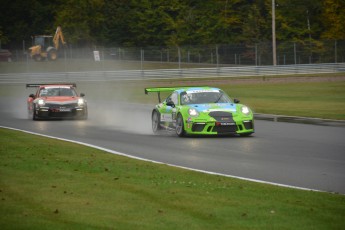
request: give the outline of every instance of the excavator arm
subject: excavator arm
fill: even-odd
[[[55,34],[53,38],[53,41],[55,49],[58,50],[59,48],[59,42],[61,39],[62,44],[65,45],[66,43],[64,39],[64,34],[63,36],[62,30],[60,26],[58,26],[56,30]]]

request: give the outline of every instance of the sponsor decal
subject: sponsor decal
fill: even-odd
[[[229,122],[216,122],[215,125],[218,126],[228,126],[235,125],[235,123]]]
[[[219,90],[215,89],[196,89],[192,90],[189,90],[185,91],[189,94],[190,93],[195,93],[210,92],[219,92]]]
[[[60,108],[59,111],[62,112],[69,112],[72,110],[69,108]]]
[[[161,114],[161,121],[170,122],[172,122],[172,115],[170,114]]]
[[[221,111],[232,112],[236,112],[236,108],[215,108],[213,109],[209,109],[202,111],[205,112],[212,112]]]
[[[50,109],[52,112],[71,112],[72,111],[71,108],[54,108]]]

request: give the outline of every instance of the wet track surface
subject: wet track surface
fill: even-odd
[[[193,137],[179,138],[172,132],[163,132],[159,135],[153,135],[151,131],[151,106],[126,103],[107,103],[103,101],[95,101],[88,95],[89,109],[89,120],[83,121],[64,120],[50,121],[33,121],[27,118],[27,114],[25,101],[28,94],[21,84],[18,88],[18,97],[1,97],[0,102],[0,126],[10,127],[62,138],[88,143],[130,155],[164,163],[241,177],[293,186],[345,194],[345,128],[313,125],[265,121],[257,120],[255,124],[256,132],[253,136],[244,138],[235,136],[219,137]]]

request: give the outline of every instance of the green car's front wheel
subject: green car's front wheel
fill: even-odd
[[[154,134],[155,132],[155,134],[161,129],[160,124],[160,116],[159,111],[158,113],[155,109],[152,113],[152,130]]]
[[[181,114],[178,114],[176,121],[176,134],[180,137],[184,136],[185,135],[184,124],[183,118]]]

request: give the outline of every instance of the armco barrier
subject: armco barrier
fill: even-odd
[[[268,66],[257,66],[235,67],[204,68],[170,69],[137,70],[105,71],[73,72],[61,72],[39,73],[24,73],[0,74],[0,83],[18,83],[43,82],[70,81],[102,81],[125,80],[165,79],[184,78],[201,78],[224,77],[262,76],[279,75],[326,73],[330,73],[345,72],[345,63],[331,63],[329,64],[316,64],[294,65]]]

